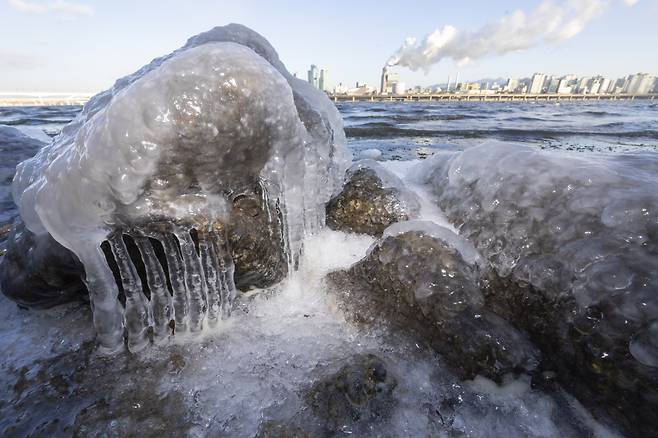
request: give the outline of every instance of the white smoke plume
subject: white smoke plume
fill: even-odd
[[[392,55],[387,63],[388,66],[398,65],[407,67],[413,70],[428,70],[430,66],[446,58],[450,58],[461,64],[487,56],[504,54],[509,52],[527,49],[535,46],[568,40],[582,31],[590,21],[602,14],[610,5],[611,0],[568,0],[557,3],[551,0],[544,0],[535,9],[528,13],[518,9],[494,23],[490,23],[475,31],[462,31],[449,24],[427,35],[420,41],[413,37],[407,38],[403,45]],[[627,6],[633,6],[638,0],[622,0]]]

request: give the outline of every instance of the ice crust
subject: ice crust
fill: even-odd
[[[360,170],[370,170],[374,172],[381,182],[382,189],[394,189],[396,197],[401,204],[401,209],[407,212],[409,216],[416,217],[420,209],[420,201],[417,194],[413,191],[409,190],[403,180],[377,161],[373,159],[362,159],[353,163],[348,169],[346,179]]]
[[[132,350],[143,347],[150,326],[161,336],[166,335],[166,320],[171,316],[181,329],[198,330],[222,312],[216,306],[228,309],[236,290],[232,283],[233,261],[226,257],[226,244],[221,225],[231,220],[230,201],[255,183],[261,185],[264,206],[272,217],[280,216],[289,263],[294,266],[304,235],[316,232],[324,225],[324,204],[339,184],[350,159],[339,114],[326,96],[289,74],[270,45],[260,35],[240,25],[228,25],[191,38],[183,48],[154,61],[133,74],[117,81],[113,88],[92,98],[77,118],[46,149],[18,166],[13,186],[13,196],[27,227],[37,235],[48,233],[78,256],[84,265],[99,341],[109,351],[120,347],[125,326]],[[169,250],[181,248],[168,253],[167,268],[172,288],[171,297],[167,297],[163,273],[152,263],[148,287],[163,299],[147,299],[124,244],[126,234],[138,244],[142,258],[148,259],[155,251],[153,239]],[[117,263],[125,296],[125,311],[118,299],[119,291],[100,245],[107,240]],[[196,241],[190,235],[191,229],[198,233]],[[154,231],[148,224],[159,223]]]
[[[429,160],[416,172],[432,184],[440,206],[459,229],[462,236],[470,240],[501,276],[512,276],[554,296],[565,293],[573,294],[579,309],[596,308],[605,312],[601,324],[606,336],[615,337],[630,331],[635,335],[629,339],[631,354],[642,364],[655,367],[658,359],[656,347],[646,334],[652,330],[658,317],[658,193],[658,156],[650,153],[620,154],[579,154],[548,153],[524,146],[489,142],[457,154],[444,154]]]
[[[483,263],[480,255],[471,243],[451,230],[428,220],[412,220],[410,221],[399,222],[392,225],[385,230],[382,239],[391,236],[397,236],[405,233],[416,232],[439,240],[459,252],[464,261],[470,265],[479,264]]]

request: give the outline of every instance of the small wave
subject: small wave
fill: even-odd
[[[595,117],[612,116],[622,116],[622,114],[600,110],[589,110],[585,111],[575,113],[578,114],[593,116]]]
[[[465,114],[431,114],[421,117],[404,114],[392,114],[390,115],[357,115],[345,116],[344,119],[348,121],[371,120],[369,119],[384,120],[388,120],[396,122],[408,123],[434,121],[455,121],[459,120],[482,119],[489,118],[485,115]],[[371,122],[375,124],[379,122]]]
[[[430,130],[422,129],[405,128],[382,122],[377,122],[345,128],[346,135],[351,138],[382,138],[405,137],[441,137],[445,136],[467,138],[485,138],[489,137],[519,140],[520,139],[552,139],[581,136],[586,137],[642,138],[658,139],[658,131],[649,130],[606,132],[567,130],[527,129],[473,129],[469,130],[459,129]]]
[[[517,117],[513,117],[507,118],[504,120],[509,121],[524,121],[537,122],[541,122],[545,121],[545,119],[537,117],[523,116],[519,116]]]
[[[10,120],[2,121],[3,124],[10,126],[29,126],[49,124],[67,124],[73,119],[69,118],[61,118],[63,119],[55,118],[27,118],[25,119],[14,119]]]

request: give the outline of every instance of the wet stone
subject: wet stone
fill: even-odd
[[[356,233],[363,233],[378,236],[390,225],[396,222],[408,220],[417,217],[420,208],[417,199],[398,181],[394,182],[397,187],[383,181],[381,175],[385,170],[375,163],[362,166],[355,166],[348,171],[346,182],[341,192],[330,200],[326,207],[327,217],[327,224],[331,229]],[[388,175],[393,181],[395,176]],[[372,168],[378,166],[377,170]]]
[[[540,354],[523,333],[517,330],[502,318],[484,307],[484,299],[479,287],[479,267],[466,263],[458,251],[439,239],[427,235],[421,231],[413,231],[394,236],[388,236],[376,243],[367,256],[348,270],[329,274],[328,279],[341,293],[340,300],[357,322],[377,321],[383,314],[396,326],[413,332],[440,353],[460,376],[468,379],[480,373],[496,380],[510,372],[533,373],[539,365]]]

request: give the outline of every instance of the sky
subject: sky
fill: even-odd
[[[591,75],[598,74],[615,78],[638,72],[658,73],[658,0],[546,0],[374,1],[243,0],[239,1],[209,0],[0,0],[0,93],[33,92],[94,93],[110,87],[116,79],[136,70],[153,59],[182,46],[189,37],[217,26],[233,22],[245,24],[265,36],[276,49],[288,70],[304,78],[311,63],[328,70],[331,86],[341,83],[351,86],[357,81],[377,86],[382,67],[409,37],[421,38],[449,24],[462,32],[480,35],[496,23],[520,10],[529,14],[543,2],[551,2],[559,8],[568,3],[595,3],[602,8],[576,35],[564,40],[543,42],[528,48],[500,54],[485,54],[466,63],[444,58],[427,68],[414,71],[404,66],[393,67],[407,85],[427,85],[446,82],[448,76],[458,73],[463,80],[504,77],[528,77],[534,73]]]

